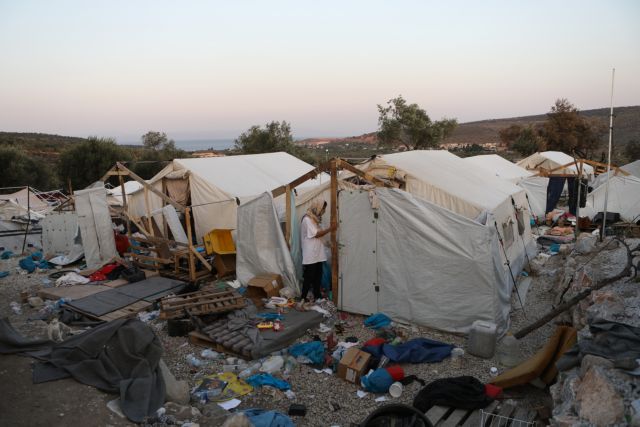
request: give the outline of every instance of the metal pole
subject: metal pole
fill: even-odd
[[[25,233],[23,241],[22,249],[21,253],[24,253],[25,249],[26,242],[30,224],[30,219],[31,221],[30,214],[30,188],[31,187],[27,186],[27,201],[28,221],[25,229]]]
[[[612,140],[613,122],[613,95],[614,87],[615,67],[612,70],[611,92],[610,113],[609,137],[608,146],[607,176],[606,182],[604,207],[602,228],[600,235],[600,240],[602,243],[606,230],[606,224],[607,210],[608,198],[609,186],[611,163]]]

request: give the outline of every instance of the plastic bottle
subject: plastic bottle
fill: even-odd
[[[206,349],[201,352],[200,356],[205,359],[211,360],[215,360],[219,358],[220,358],[220,353],[214,351],[210,349]]]
[[[518,340],[510,333],[508,332],[500,342],[497,351],[497,359],[500,364],[507,367],[514,367],[520,363],[520,349]]]
[[[194,367],[202,367],[205,363],[201,360],[196,357],[192,354],[190,354],[186,356],[187,363],[191,366]]]
[[[451,363],[452,367],[457,368],[461,368],[462,366],[462,358],[464,355],[464,350],[461,348],[455,347],[451,352]]]
[[[261,366],[261,363],[257,362],[242,371],[238,374],[238,378],[244,379],[249,377],[254,374],[258,372]]]
[[[21,306],[18,302],[12,301],[10,304],[10,306],[13,312],[18,315],[23,313],[22,312]]]
[[[284,358],[281,356],[272,356],[267,359],[262,365],[260,369],[261,372],[272,373],[279,371],[283,367],[284,363]]]
[[[286,380],[289,377],[297,365],[297,363],[296,359],[292,356],[288,356],[285,361],[284,365],[284,369],[283,376]]]

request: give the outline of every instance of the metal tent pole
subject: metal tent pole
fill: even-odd
[[[609,137],[608,146],[607,174],[605,193],[604,209],[603,216],[603,220],[602,227],[600,235],[600,240],[602,243],[606,230],[606,226],[607,210],[608,200],[609,186],[611,163],[612,142],[613,120],[613,95],[614,87],[615,67],[612,70],[611,90],[610,113]]]

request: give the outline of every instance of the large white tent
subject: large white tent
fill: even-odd
[[[517,163],[517,165],[525,169],[536,173],[554,171],[551,173],[558,175],[578,175],[578,169],[575,164],[568,166],[562,167],[576,161],[573,157],[562,152],[556,151],[544,151],[535,153]],[[594,170],[592,166],[584,164],[582,174],[585,178],[592,178],[594,175]]]
[[[535,243],[532,239],[524,190],[504,180],[492,176],[446,151],[411,151],[377,157],[359,167],[375,176],[401,183],[401,191],[375,190],[368,192],[344,189],[340,194],[340,227],[339,232],[341,289],[340,306],[346,310],[367,314],[379,310],[398,318],[445,330],[467,332],[473,321],[481,319],[494,321],[502,332],[508,327],[509,297],[514,284],[512,274],[517,277],[529,257],[535,253]]]
[[[637,178],[640,178],[640,159],[620,167],[620,169],[628,174]],[[591,184],[594,189],[600,186],[605,183],[608,175],[615,176],[629,176],[618,172],[618,171],[614,169],[609,172],[602,173],[595,178]]]
[[[545,213],[548,178],[537,176],[532,172],[525,169],[496,154],[490,154],[488,155],[481,155],[464,158],[465,161],[473,164],[485,170],[495,176],[513,183],[524,189],[526,192],[531,210],[536,217],[544,217]]]
[[[630,175],[626,176],[616,175],[609,178],[609,190],[607,204],[607,211],[619,213],[623,221],[636,222],[640,221],[640,178]],[[604,182],[587,195],[586,206],[580,210],[580,216],[588,216],[593,219],[596,214],[604,211],[604,203],[606,196],[606,184]]]
[[[189,195],[194,217],[196,236],[200,242],[204,235],[213,229],[235,229],[237,225],[237,209],[238,205],[253,199],[266,191],[270,191],[286,184],[312,170],[313,166],[289,154],[282,152],[205,158],[175,159],[161,171],[148,181],[156,190],[164,191],[177,202],[185,203]],[[151,192],[141,189],[127,197],[129,213],[140,218],[146,214],[146,205],[155,214],[162,206],[161,198]],[[329,180],[328,175],[322,173],[318,178],[309,181],[300,187],[304,188],[313,187]]]

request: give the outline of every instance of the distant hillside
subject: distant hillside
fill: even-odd
[[[515,124],[522,125],[533,125],[543,123],[546,119],[546,114],[530,116],[484,120],[459,124],[452,135],[443,142],[444,145],[453,144],[459,144],[466,145],[495,143],[499,141],[499,130]],[[621,107],[614,109],[614,144],[623,145],[632,140],[640,140],[640,106],[631,106],[629,107]],[[296,142],[302,145],[311,146],[343,144],[377,144],[376,132],[342,138],[310,138]],[[609,119],[609,109],[604,107],[599,109],[581,111],[582,115],[596,119],[608,127]],[[608,135],[603,135],[603,142],[608,141]]]
[[[84,138],[37,133],[0,132],[0,146],[10,146],[24,151],[33,156],[45,158],[57,157],[61,151],[71,144],[83,142]]]

